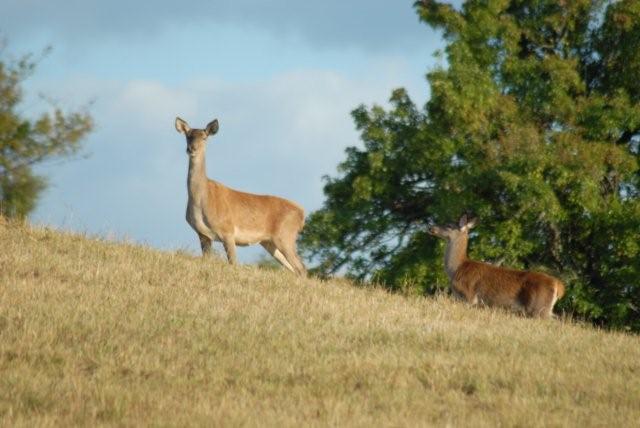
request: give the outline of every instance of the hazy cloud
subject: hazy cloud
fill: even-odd
[[[150,36],[167,27],[204,26],[214,27],[224,25],[243,26],[261,29],[276,35],[301,38],[314,46],[324,48],[337,48],[354,47],[374,51],[414,49],[429,38],[426,25],[420,24],[412,5],[414,0],[393,1],[387,0],[326,0],[322,1],[258,0],[195,0],[180,2],[161,0],[150,2],[115,0],[4,0],[0,20],[0,30],[12,37],[21,37],[27,34],[39,33],[51,39],[64,38],[75,43],[102,38],[128,38],[135,35]]]

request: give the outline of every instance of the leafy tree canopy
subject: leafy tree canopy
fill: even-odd
[[[46,180],[32,171],[34,166],[45,161],[67,157],[74,154],[79,150],[81,141],[92,128],[92,120],[89,114],[85,112],[64,113],[60,108],[56,108],[35,118],[27,117],[20,108],[24,93],[22,86],[24,82],[34,71],[37,63],[31,54],[16,60],[7,59],[5,47],[0,45],[0,214],[11,217],[23,218],[35,208],[39,196],[46,186]]]
[[[640,2],[636,0],[607,1],[601,0],[467,0],[459,10],[447,4],[425,0],[414,4],[421,20],[444,34],[447,65],[428,72],[431,96],[424,108],[417,107],[402,88],[392,92],[389,108],[360,106],[352,113],[364,147],[348,147],[337,176],[326,178],[324,207],[310,215],[302,242],[306,256],[320,263],[316,271],[326,275],[342,271],[359,279],[372,279],[394,289],[411,287],[430,294],[449,285],[443,267],[443,243],[426,234],[425,224],[454,222],[462,213],[470,211],[481,219],[470,244],[470,257],[519,268],[548,270],[566,280],[569,295],[561,302],[562,309],[607,326],[640,329]]]

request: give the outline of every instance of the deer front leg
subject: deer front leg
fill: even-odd
[[[225,251],[227,255],[228,261],[231,265],[236,264],[236,246],[234,238],[231,238],[227,237],[223,239],[223,244]]]
[[[455,288],[452,285],[450,288],[451,292],[451,296],[455,299],[461,301],[466,301],[466,299],[464,295]]]
[[[458,284],[453,283],[451,286],[452,294],[458,299],[463,300],[467,302],[472,305],[476,305],[478,303],[478,299],[477,295],[474,290],[469,287],[463,287]]]
[[[202,251],[202,256],[204,257],[210,255],[211,252],[212,240],[206,236],[202,234],[198,233]]]

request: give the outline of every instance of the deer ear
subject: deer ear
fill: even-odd
[[[186,135],[190,130],[191,129],[187,123],[187,122],[178,117],[177,117],[175,121],[175,125],[176,129],[178,132]]]
[[[205,130],[208,135],[213,135],[217,133],[219,128],[219,124],[217,119],[215,119],[207,125]]]
[[[478,219],[476,218],[472,218],[472,219],[467,221],[465,228],[467,230],[469,230],[476,226],[478,222]]]
[[[467,223],[467,215],[465,214],[460,218],[459,223],[459,228],[461,228],[461,229],[465,227]]]

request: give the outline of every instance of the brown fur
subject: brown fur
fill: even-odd
[[[529,316],[551,316],[554,302],[564,296],[565,289],[563,284],[558,279],[542,273],[525,271],[503,268],[480,262],[469,260],[465,260],[456,272],[451,285],[456,292],[470,302],[504,307],[523,311]]]
[[[565,288],[561,281],[551,276],[542,273],[517,270],[499,267],[485,263],[469,260],[467,256],[468,232],[475,224],[475,219],[467,222],[467,217],[463,216],[460,220],[458,226],[450,225],[445,227],[433,226],[429,228],[429,233],[447,241],[447,248],[445,258],[445,269],[450,277],[452,292],[472,304],[483,304],[508,308],[525,312],[529,316],[547,317],[552,316],[552,311],[556,301],[564,296]]]
[[[212,217],[211,222],[221,235],[232,232],[234,227],[246,230],[256,230],[268,237],[276,236],[285,229],[289,228],[292,232],[299,233],[304,225],[304,209],[295,203],[279,197],[268,195],[258,195],[235,190],[213,180],[209,180],[208,185],[209,196],[207,214]],[[247,245],[243,242],[235,242],[239,245]]]
[[[205,156],[207,137],[216,133],[218,129],[218,120],[210,122],[204,130],[192,129],[181,119],[176,118],[176,129],[187,137],[187,151],[190,158],[188,180],[187,184],[189,197],[187,208],[187,221],[198,234],[204,255],[209,254],[212,240],[222,241],[230,263],[236,263],[236,246],[250,245],[259,243],[279,262],[285,267],[301,275],[306,274],[306,269],[296,250],[296,239],[304,224],[304,209],[295,203],[279,197],[267,195],[258,195],[235,190],[206,177]]]

